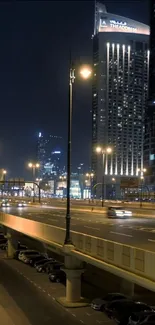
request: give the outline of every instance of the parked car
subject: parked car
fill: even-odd
[[[43,260],[36,261],[34,264],[35,269],[36,268],[40,265],[42,265],[51,259],[49,258],[44,257],[44,258],[41,259]]]
[[[49,280],[52,282],[57,282],[57,283],[61,282],[65,282],[66,280],[66,275],[64,271],[62,270],[54,270],[50,273],[49,274]]]
[[[136,313],[143,311],[152,311],[152,307],[142,302],[135,302],[131,300],[127,299],[123,300],[119,300],[111,302],[106,304],[104,309],[108,316],[116,321],[116,322],[121,324],[124,325],[128,324],[129,318],[133,312],[138,312]]]
[[[106,303],[111,302],[115,300],[127,299],[125,298],[128,298],[124,295],[120,293],[109,293],[103,297],[94,299],[93,300],[91,304],[91,307],[95,310],[99,311],[103,310]]]
[[[44,255],[42,254],[35,256],[32,257],[31,255],[29,262],[30,265],[33,266],[35,266],[33,265],[37,262],[43,261],[41,260],[45,259]]]
[[[14,259],[18,259],[18,256],[21,251],[24,251],[28,249],[27,246],[19,244],[18,248],[19,246],[19,249],[15,251],[14,255]]]
[[[18,257],[19,260],[25,263],[28,263],[28,259],[27,258],[31,256],[41,255],[40,254],[38,251],[32,250],[25,250],[27,251],[23,250],[25,251],[20,251]]]
[[[48,273],[48,274],[54,271],[55,270],[60,270],[60,268],[64,267],[64,264],[60,262],[56,261],[53,263],[51,263],[47,264],[46,269],[46,273]]]
[[[55,260],[54,259],[50,259],[50,260],[46,262],[42,265],[38,265],[36,268],[37,272],[43,273],[47,272],[48,274],[49,266],[54,265],[60,265],[60,263],[59,263]],[[60,270],[60,267],[59,268]]]
[[[108,217],[111,218],[125,218],[132,217],[132,211],[127,210],[121,207],[108,207]]]
[[[142,324],[146,325],[146,323],[152,325],[150,324],[155,324],[155,311],[143,311],[145,312],[136,313],[132,313],[132,314],[129,318],[129,320],[128,325],[144,325]]]

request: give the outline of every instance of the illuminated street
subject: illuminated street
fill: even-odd
[[[95,214],[84,212],[76,211],[78,212],[72,212],[72,216],[71,229],[79,232],[106,239],[139,247],[155,251],[154,245],[155,241],[155,219],[148,218],[134,218],[125,220],[123,219],[110,219],[100,214]],[[29,207],[21,209],[16,208],[2,209],[7,213],[8,213],[33,220],[53,225],[60,227],[65,228],[65,211],[58,208],[54,209],[42,208],[37,208]]]

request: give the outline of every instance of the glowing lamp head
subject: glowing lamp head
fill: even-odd
[[[143,172],[146,172],[148,170],[145,168],[144,167]]]
[[[101,147],[97,147],[96,150],[97,153],[101,153],[102,152],[102,148]]]
[[[92,177],[94,177],[94,174],[92,173],[89,175]]]
[[[90,68],[86,67],[84,67],[80,70],[80,74],[83,79],[88,79],[90,77],[92,72]]]
[[[89,173],[86,173],[86,177],[89,177]]]
[[[40,164],[38,163],[36,163],[35,167],[38,168],[40,167]]]
[[[107,153],[111,153],[112,152],[112,148],[108,147],[106,150]]]
[[[31,163],[29,163],[28,166],[30,168],[32,168],[33,164]]]
[[[7,172],[6,170],[3,170],[3,173],[4,175],[8,173]]]

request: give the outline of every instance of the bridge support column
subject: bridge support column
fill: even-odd
[[[7,257],[9,258],[13,258],[14,256],[15,251],[18,249],[18,242],[15,237],[16,236],[12,234],[14,233],[9,229],[7,229],[7,232],[6,237],[8,241],[7,253]]]
[[[125,279],[123,279],[122,278],[121,283],[120,289],[121,293],[126,294],[126,295],[131,296],[133,297],[134,295],[134,283],[131,282]]]
[[[66,246],[65,248],[66,253],[65,260],[65,268],[63,268],[63,270],[66,274],[66,295],[67,296],[58,298],[58,302],[65,306],[66,307],[80,307],[89,305],[87,300],[81,297],[81,275],[84,271],[83,267],[83,263],[81,261],[74,257],[69,255],[69,253],[68,248],[71,252],[71,249],[73,249],[73,246],[69,245],[71,246],[66,249]]]

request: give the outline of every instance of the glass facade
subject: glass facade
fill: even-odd
[[[146,111],[145,128],[145,132],[144,153],[144,163],[148,171],[146,180],[148,184],[154,184],[155,182],[155,159],[152,158],[155,156],[155,0],[150,0],[150,31],[151,29],[150,36],[150,60],[149,81],[149,92],[148,103]]]
[[[112,20],[119,25],[119,30],[109,31],[105,28],[101,29],[97,29],[93,39],[93,55],[94,71],[92,95],[93,99],[92,116],[92,169],[95,173],[96,177],[96,182],[102,182],[103,170],[102,166],[103,162],[100,156],[96,154],[95,149],[98,145],[112,147],[113,151],[112,155],[106,157],[104,174],[108,175],[137,176],[137,168],[143,168],[144,123],[145,111],[148,93],[149,50],[149,27],[143,24],[143,28],[144,34],[136,33],[135,29],[141,28],[141,24],[131,20],[126,23],[127,18],[117,16],[117,20],[112,18],[114,15],[106,13],[105,6],[97,4],[98,14],[96,11],[96,26],[99,26],[100,22],[104,20],[108,25]],[[129,30],[124,32],[120,26],[129,26]],[[130,32],[130,28],[134,28],[134,32]]]

